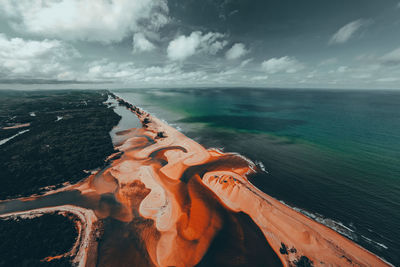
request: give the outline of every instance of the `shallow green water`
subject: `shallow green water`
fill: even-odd
[[[127,100],[180,127],[185,134],[208,147],[222,147],[227,151],[239,152],[254,161],[262,163],[267,171],[252,177],[253,183],[267,193],[333,228],[396,265],[400,263],[400,92],[386,91],[344,91],[269,89],[246,89],[135,90],[116,92]]]

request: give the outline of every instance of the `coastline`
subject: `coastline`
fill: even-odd
[[[341,266],[389,266],[391,265],[338,233],[298,212],[259,190],[247,180],[246,175],[254,173],[256,165],[244,157],[234,153],[224,153],[216,149],[207,149],[159,119],[136,107],[112,93],[108,93],[138,117],[143,128],[124,130],[118,134],[122,142],[114,148],[120,151],[109,156],[106,168],[93,173],[81,182],[39,195],[18,199],[24,203],[60,192],[79,191],[82,198],[96,205],[77,203],[8,213],[0,216],[28,215],[43,212],[65,211],[81,216],[81,230],[84,234],[75,258],[80,266],[93,266],[98,262],[112,263],[117,266],[121,262],[126,263],[128,259],[112,257],[112,254],[102,253],[103,248],[94,241],[94,222],[110,217],[132,227],[128,229],[141,242],[138,247],[144,247],[143,264],[161,266],[194,266],[203,259],[217,234],[224,226],[224,219],[220,211],[221,206],[230,212],[247,214],[260,229],[266,246],[271,247],[283,266],[322,266],[326,265]],[[103,202],[103,196],[112,196],[114,202]],[[139,248],[131,253],[142,252]]]
[[[249,215],[260,228],[268,241],[285,266],[289,266],[305,256],[316,266],[327,264],[331,264],[339,266],[351,266],[355,265],[366,266],[391,266],[387,262],[331,229],[317,222],[260,191],[246,179],[245,174],[252,171],[250,167],[234,172],[225,171],[219,172],[209,172],[202,177],[203,184],[212,191],[226,207],[234,211],[241,211]],[[219,154],[220,152],[211,150],[207,151],[198,144],[194,144],[186,140],[185,136],[160,120],[151,116],[114,95],[118,101],[137,114],[140,120],[154,133],[164,132],[167,137],[174,137],[173,141],[169,140],[168,145],[175,145],[183,143],[182,147],[189,151],[194,151],[197,158],[193,160],[194,155],[187,156],[192,159],[186,162],[186,158],[181,158],[164,172],[169,178],[176,179],[182,175],[182,162],[187,168],[191,164],[203,164],[214,154]],[[164,144],[159,148],[168,146]]]

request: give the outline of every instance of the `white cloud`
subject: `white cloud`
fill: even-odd
[[[400,64],[400,47],[388,53],[381,57],[381,62],[386,65],[396,65]]]
[[[380,78],[375,81],[379,82],[384,83],[389,83],[396,82],[400,81],[400,78],[396,77],[383,77],[385,78]]]
[[[366,25],[367,21],[360,19],[355,21],[354,21],[347,24],[338,30],[331,38],[329,42],[331,44],[341,44],[345,43],[352,38],[355,33],[363,26]]]
[[[313,71],[312,71],[309,73],[308,74],[306,77],[308,79],[312,79],[319,73],[315,70]]]
[[[168,58],[172,60],[181,61],[197,53],[202,52],[214,55],[226,46],[227,41],[222,39],[225,37],[223,34],[210,32],[203,35],[201,31],[192,32],[189,36],[180,35],[169,43],[167,51]]]
[[[349,68],[346,66],[340,66],[339,68],[338,66],[337,72],[339,73],[343,73],[347,72]]]
[[[268,60],[263,61],[261,65],[262,69],[266,71],[267,73],[272,74],[282,72],[291,73],[295,73],[304,69],[304,65],[301,63],[295,58],[284,56],[285,57],[277,58],[272,58]]]
[[[236,59],[237,59],[243,56],[249,52],[246,48],[244,44],[240,43],[236,43],[227,51],[225,55],[227,59],[231,60]]]
[[[248,65],[249,63],[253,61],[253,58],[248,58],[250,59],[243,60],[240,65],[240,67],[244,67]]]
[[[111,62],[105,59],[101,60],[95,61],[88,64],[86,73],[82,74],[79,80],[104,81],[130,83],[137,85],[143,85],[148,86],[149,84],[156,85],[165,85],[165,82],[178,84],[180,83],[189,81],[195,83],[201,81],[206,80],[207,74],[202,71],[183,71],[179,65],[173,63],[162,66],[137,66],[131,62]]]
[[[55,37],[70,40],[81,40],[98,41],[106,43],[115,42],[119,42],[133,32],[139,31],[143,28],[155,30],[164,25],[168,22],[168,9],[166,0],[53,0],[43,0],[39,1],[31,0],[0,0],[0,8],[11,21],[11,25],[18,30],[47,37]]]
[[[59,73],[67,71],[63,63],[69,60],[70,58],[79,57],[79,53],[73,48],[58,40],[50,40],[46,39],[41,41],[31,40],[25,40],[21,38],[9,38],[3,34],[0,34],[0,73],[8,77],[14,77],[18,78],[29,77],[39,78],[36,76],[47,77],[53,77]]]
[[[246,76],[249,73],[245,73],[239,68],[227,68],[223,70],[212,64],[206,67],[200,66],[194,70],[185,69],[184,65],[175,62],[171,62],[167,64],[158,66],[143,66],[130,62],[114,62],[104,59],[103,60],[91,62],[85,66],[86,71],[81,71],[81,75],[78,80],[98,82],[103,82],[119,84],[123,83],[126,87],[168,87],[175,86],[179,87],[190,86],[214,86],[217,84],[225,85],[230,84],[239,84],[244,78],[247,82],[252,79],[253,75]],[[268,76],[260,74],[259,81],[268,79]]]
[[[329,59],[322,60],[320,64],[319,65],[321,66],[332,65],[337,63],[338,61],[338,59],[336,58],[327,58]]]
[[[226,46],[228,42],[225,39],[224,41],[225,35],[220,33],[209,32],[201,37],[200,44],[200,51],[205,52],[209,54],[214,55],[216,54]]]
[[[269,79],[270,78],[266,75],[259,75],[261,76],[256,76],[252,77],[252,80],[255,81],[264,81]]]
[[[150,51],[155,49],[155,48],[154,44],[149,41],[144,35],[143,33],[135,33],[133,37],[133,52],[145,52]]]
[[[200,43],[200,37],[201,33],[199,32],[194,32],[189,36],[187,37],[182,35],[178,37],[169,43],[169,45],[167,49],[168,57],[173,60],[183,60],[195,54],[197,48],[199,47]]]

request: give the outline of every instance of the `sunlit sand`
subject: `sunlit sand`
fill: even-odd
[[[239,155],[205,148],[162,121],[116,97],[118,101],[137,115],[144,127],[138,129],[133,129],[120,133],[121,141],[116,148],[121,152],[111,155],[108,159],[109,165],[104,169],[94,173],[80,183],[56,190],[48,192],[46,196],[64,191],[79,190],[82,196],[94,202],[99,201],[103,195],[112,195],[118,204],[109,206],[98,205],[91,209],[67,205],[49,207],[44,209],[10,213],[1,216],[34,214],[38,212],[68,211],[78,215],[81,221],[79,235],[80,244],[73,247],[74,261],[81,266],[94,266],[96,254],[92,232],[94,222],[109,217],[127,223],[139,218],[144,219],[143,228],[138,234],[152,264],[159,266],[193,266],[200,262],[214,238],[222,227],[223,218],[212,203],[217,202],[231,212],[242,212],[249,215],[265,236],[265,246],[271,246],[284,266],[291,266],[303,258],[312,262],[314,266],[388,266],[384,261],[332,230],[310,219],[257,189],[247,180],[246,176],[256,171],[256,166],[250,161]],[[32,196],[21,200],[30,202],[45,196]]]

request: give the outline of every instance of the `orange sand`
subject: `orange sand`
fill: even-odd
[[[155,264],[161,266],[192,266],[201,259],[220,225],[218,215],[205,205],[204,201],[196,192],[196,188],[189,183],[183,185],[183,174],[192,166],[197,166],[215,162],[215,168],[208,167],[206,173],[195,172],[192,176],[187,178],[198,179],[213,192],[228,209],[248,214],[261,229],[269,243],[278,255],[285,266],[291,265],[302,256],[308,257],[316,266],[323,265],[350,266],[388,266],[381,259],[332,230],[295,211],[257,189],[246,178],[246,174],[253,172],[254,165],[237,155],[225,154],[215,150],[208,150],[160,120],[140,111],[136,108],[131,108],[146,127],[135,131],[135,136],[128,139],[118,148],[125,153],[120,160],[115,161],[110,171],[113,177],[118,180],[120,187],[116,194],[120,201],[130,207],[132,203],[129,186],[133,179],[140,180],[150,191],[140,204],[139,211],[143,217],[154,220],[156,228],[161,234],[159,239],[147,243],[150,252],[150,246],[157,248],[149,254]],[[162,166],[154,163],[148,164],[139,163],[150,159],[162,159],[166,164]],[[289,248],[296,248],[287,254],[279,253],[282,242]],[[182,193],[189,194],[191,202],[188,209],[183,198]],[[155,142],[145,145],[148,136]],[[218,163],[222,158],[229,158],[228,162]],[[191,257],[182,258],[182,251]],[[164,138],[155,137],[162,131]],[[184,191],[178,189],[184,186]],[[129,221],[132,217],[127,215]],[[190,243],[194,239],[196,243]]]
[[[200,262],[207,251],[213,239],[221,228],[223,220],[215,205],[215,199],[232,212],[243,212],[249,215],[262,231],[266,239],[265,244],[272,247],[281,260],[284,266],[292,266],[302,255],[313,261],[314,266],[388,266],[381,259],[332,230],[295,211],[257,189],[247,180],[246,175],[254,172],[254,164],[237,154],[223,153],[214,149],[208,150],[165,123],[116,97],[118,101],[137,114],[143,125],[142,129],[133,129],[120,133],[123,141],[117,148],[121,153],[110,156],[111,164],[103,170],[94,173],[81,183],[48,193],[77,189],[85,196],[91,199],[100,201],[102,194],[114,195],[118,203],[117,207],[104,204],[94,209],[96,219],[111,217],[128,224],[137,219],[144,219],[142,230],[138,230],[140,239],[146,249],[148,260],[156,266],[193,266]],[[289,250],[288,254],[280,254],[281,243],[285,244]],[[20,200],[29,201],[41,197],[40,195]],[[93,252],[87,252],[87,257],[93,258]],[[111,259],[114,263],[119,259]]]

